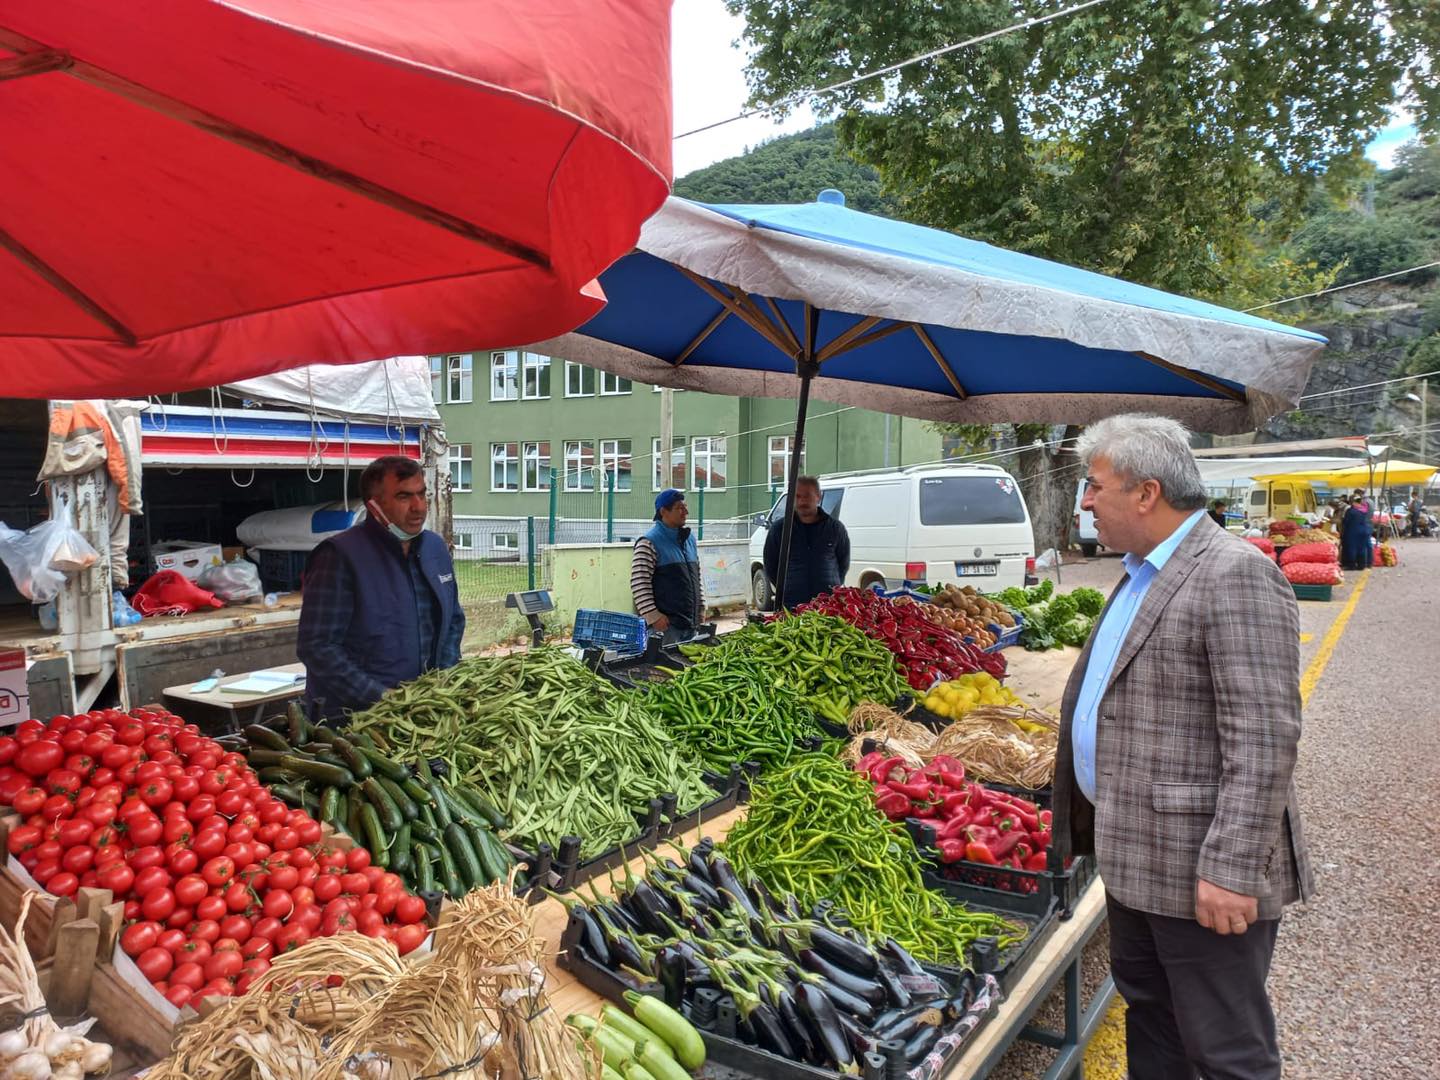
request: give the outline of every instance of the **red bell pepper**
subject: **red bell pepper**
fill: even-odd
[[[886,783],[892,779],[892,774],[902,781],[908,777],[908,773],[904,768],[904,758],[900,756],[893,756],[884,758],[870,767],[869,774],[871,781],[878,783]]]
[[[1018,845],[1024,841],[1026,835],[1023,831],[1016,829],[1003,834],[999,841],[990,847],[993,853],[997,858],[1004,858],[1014,852]]]
[[[964,841],[956,839],[941,840],[937,845],[937,849],[940,861],[947,864],[957,862],[966,858],[967,846]]]
[[[964,846],[965,860],[990,865],[997,865],[998,861],[991,849],[985,844],[971,841]]]
[[[879,762],[884,760],[888,756],[885,752],[878,750],[874,750],[869,753],[864,755],[857,763],[855,767],[856,771],[868,775],[872,767]]]
[[[1037,850],[1042,850],[1048,848],[1053,837],[1053,833],[1047,828],[1042,830],[1038,830],[1030,834],[1030,841]]]
[[[941,815],[948,820],[963,811],[967,820],[971,817],[967,801],[967,795],[963,792],[950,791],[944,794],[941,803]]]
[[[967,812],[962,812],[945,821],[937,832],[937,839],[948,839],[964,837],[965,829],[970,825],[970,819]]]
[[[900,820],[910,815],[911,808],[911,800],[906,796],[894,791],[889,791],[877,799],[875,806],[891,820]]]
[[[1022,860],[1022,868],[1031,871],[1043,871],[1047,869],[1048,861],[1048,852],[1041,850],[1030,855]]]
[[[934,802],[937,796],[936,787],[922,779],[921,780],[903,783],[892,781],[888,784],[891,790],[904,795],[913,800],[924,802]]]

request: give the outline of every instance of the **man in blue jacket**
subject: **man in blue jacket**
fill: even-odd
[[[679,634],[688,634],[703,622],[703,590],[696,542],[687,526],[688,510],[682,491],[671,488],[661,492],[655,499],[655,523],[636,541],[632,558],[631,587],[636,611],[657,633],[672,630]]]
[[[793,608],[843,584],[850,566],[850,542],[844,525],[822,508],[822,492],[818,478],[811,476],[802,476],[797,479],[794,500],[795,519],[787,569],[783,607]],[[771,524],[762,553],[765,571],[772,584],[778,580],[783,520]]]
[[[428,506],[424,476],[417,461],[394,455],[377,458],[362,472],[359,488],[367,510],[366,520],[320,544],[310,556],[303,583],[304,595],[296,650],[307,671],[306,701],[313,719],[337,719],[375,703],[385,691],[428,670],[458,663],[465,622],[451,556],[444,538],[424,527]]]

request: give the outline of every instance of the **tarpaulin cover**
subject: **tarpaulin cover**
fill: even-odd
[[[226,389],[250,399],[268,404],[294,406],[323,415],[345,417],[353,420],[423,422],[439,424],[440,418],[432,395],[429,359],[421,355],[347,365],[312,365],[227,384]]]
[[[1332,470],[1322,470],[1287,474],[1287,479],[1319,483],[1330,488],[1367,488],[1371,486],[1384,487],[1399,485],[1425,485],[1437,471],[1437,466],[1401,460],[1381,461],[1369,466],[1364,465]],[[1281,478],[1276,475],[1265,475],[1254,478],[1261,482]]]
[[[1326,339],[1305,330],[920,226],[850,210],[836,191],[811,204],[705,206],[674,197],[643,227],[637,249],[600,275],[608,305],[577,331],[535,347],[645,382],[725,394],[784,397],[798,394],[794,355],[806,335],[805,304],[819,311],[814,343],[821,360],[811,394],[821,400],[949,422],[1087,422],[1124,411],[1143,410],[1175,416],[1206,432],[1248,431],[1296,400]],[[717,284],[735,307],[779,316],[769,339],[717,298]],[[847,340],[847,332],[865,344],[824,358],[825,346]]]
[[[300,365],[485,348],[557,334],[581,324],[601,306],[593,276],[634,245],[640,223],[664,200],[670,176],[669,0],[368,0],[340,4],[331,0],[18,0],[0,8],[0,386],[16,397],[106,397],[212,386]]]

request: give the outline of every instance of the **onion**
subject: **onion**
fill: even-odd
[[[42,1050],[32,1049],[20,1055],[10,1062],[8,1068],[8,1075],[16,1080],[50,1080],[52,1075],[49,1060]]]
[[[0,1061],[8,1061],[26,1052],[30,1047],[23,1029],[14,1029],[0,1034]]]

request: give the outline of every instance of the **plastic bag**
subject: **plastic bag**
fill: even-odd
[[[65,585],[65,572],[77,572],[93,565],[100,556],[73,524],[68,504],[62,503],[54,517],[25,531],[11,529],[0,522],[0,556],[20,592],[34,603],[42,604],[54,599]]]
[[[144,616],[167,615],[181,615],[206,608],[218,608],[224,606],[223,602],[176,571],[165,570],[157,573],[147,580],[133,596],[131,602],[134,609]]]
[[[197,583],[228,603],[236,603],[262,596],[263,590],[259,569],[255,564],[241,556],[228,563],[208,568],[200,574]]]

